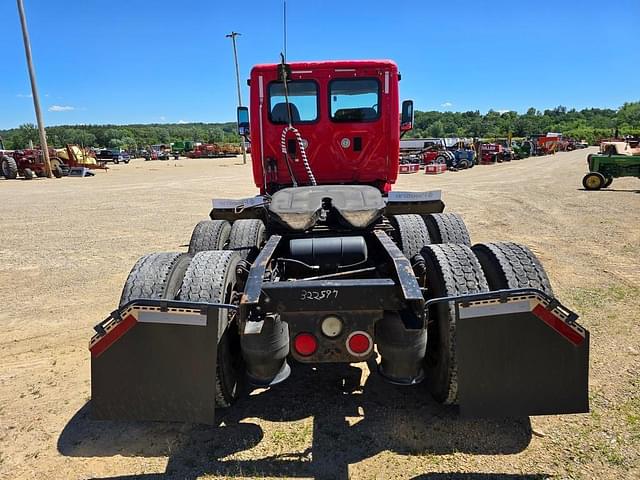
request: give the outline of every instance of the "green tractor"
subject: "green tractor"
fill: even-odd
[[[598,154],[588,154],[587,160],[589,171],[583,178],[582,183],[586,190],[597,190],[608,187],[612,184],[614,178],[623,177],[635,177],[640,178],[640,149],[638,140],[626,140],[628,141],[605,142],[601,145],[601,152]]]
[[[522,141],[512,141],[511,146],[515,159],[522,159],[527,158],[531,156],[535,153],[535,146],[533,142],[529,140],[524,140]]]

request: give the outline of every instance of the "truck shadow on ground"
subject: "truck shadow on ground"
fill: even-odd
[[[169,456],[166,473],[125,476],[115,478],[145,479],[174,477],[190,479],[207,474],[229,477],[257,476],[335,478],[348,478],[350,465],[387,450],[403,455],[436,455],[460,452],[475,454],[512,454],[524,450],[531,441],[531,425],[528,418],[492,420],[460,418],[455,408],[441,406],[431,399],[423,386],[399,387],[387,384],[377,374],[369,375],[365,384],[361,386],[362,369],[352,366],[331,365],[319,369],[294,367],[291,378],[281,385],[244,398],[227,411],[219,413],[216,427],[197,426],[174,423],[95,421],[90,418],[90,403],[80,409],[65,427],[58,440],[58,450],[62,455],[76,457],[107,457],[117,455],[147,457]],[[288,422],[311,417],[313,421],[312,433],[295,427],[284,434],[265,430],[252,419],[260,419],[271,422]],[[247,460],[245,452],[259,445],[264,439],[275,445],[268,447],[282,453]],[[311,447],[307,437],[312,436]]]

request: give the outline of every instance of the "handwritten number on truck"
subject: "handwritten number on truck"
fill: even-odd
[[[322,290],[302,290],[301,292],[300,301],[320,301],[325,300],[334,299],[338,297],[338,290],[332,289],[326,289]]]

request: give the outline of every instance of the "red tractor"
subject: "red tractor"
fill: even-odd
[[[29,149],[10,151],[5,151],[3,145],[0,149],[2,153],[0,157],[0,174],[7,179],[15,179],[22,176],[25,179],[29,179],[46,176],[46,170],[44,160],[41,149]],[[52,168],[52,172],[57,177],[63,176],[61,170]]]
[[[135,264],[125,283],[118,308],[97,325],[90,343],[93,416],[103,419],[141,419],[214,423],[215,408],[229,408],[252,387],[269,387],[286,381],[294,367],[366,362],[386,381],[399,385],[423,383],[436,401],[459,406],[460,414],[476,416],[511,416],[588,412],[588,332],[577,323],[577,315],[556,300],[541,263],[526,246],[510,242],[473,243],[460,215],[444,212],[440,192],[391,192],[398,174],[399,135],[413,126],[413,102],[399,102],[399,72],[392,60],[285,63],[258,65],[250,73],[250,108],[238,107],[238,134],[251,138],[254,182],[260,194],[246,199],[214,199],[209,218],[195,225],[187,252],[146,254]]]

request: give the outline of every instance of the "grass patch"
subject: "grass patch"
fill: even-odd
[[[582,288],[573,290],[570,294],[572,298],[572,303],[577,308],[583,310],[604,308],[612,302],[617,303],[630,301],[635,303],[640,295],[640,288],[623,284],[617,284],[606,287],[598,288]]]
[[[640,397],[636,397],[628,400],[621,405],[620,410],[634,440],[640,440]]]

